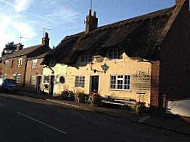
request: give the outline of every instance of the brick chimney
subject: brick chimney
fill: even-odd
[[[42,38],[42,45],[47,46],[45,47],[49,47],[49,37],[47,32],[45,32],[45,37]]]
[[[17,43],[16,50],[17,51],[22,50],[24,45],[21,44],[23,43],[19,43],[18,45]]]
[[[92,16],[92,11],[90,8],[89,13],[86,17],[86,28],[85,33],[89,33],[91,31],[95,30],[98,26],[98,18],[96,17],[96,13],[95,11],[93,15]]]

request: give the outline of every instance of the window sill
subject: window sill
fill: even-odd
[[[77,88],[84,88],[86,87],[76,86],[74,87]]]
[[[132,90],[130,89],[110,89],[110,91],[123,91],[132,92]]]

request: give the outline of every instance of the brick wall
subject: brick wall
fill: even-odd
[[[13,79],[13,74],[21,74],[20,83],[22,87],[24,83],[25,70],[27,59],[27,57],[26,56],[22,56],[20,57],[15,57],[17,58],[3,60],[2,67],[2,73],[4,78],[6,73],[7,76],[5,76],[9,79]],[[22,59],[22,64],[19,68],[18,65],[18,61],[21,57]]]
[[[164,42],[161,47],[160,64],[160,95],[166,94],[168,99],[171,100],[176,100],[184,98],[190,98],[190,92],[188,88],[190,87],[190,75],[189,73],[189,77],[187,73],[190,66],[190,34],[189,25],[190,21],[189,8],[189,4],[188,0],[186,0],[185,4],[178,15],[167,35]]]
[[[151,91],[150,102],[150,106],[153,107],[158,107],[159,103],[158,101],[159,99],[159,81],[160,65],[160,61],[157,61],[153,62],[153,63],[151,67]]]
[[[43,65],[40,65],[43,60],[43,58],[39,58],[41,59],[37,59],[36,69],[34,66],[33,68],[33,60],[34,60],[36,59],[32,59],[28,60],[27,64],[26,73],[26,84],[25,86],[27,90],[29,89],[31,91],[36,91],[36,83],[35,85],[33,84],[32,86],[31,81],[32,83],[31,78],[31,76],[36,76],[34,77],[41,76],[42,76],[43,70]],[[37,82],[37,77],[36,80]]]

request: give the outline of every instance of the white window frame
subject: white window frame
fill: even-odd
[[[18,67],[21,67],[23,64],[23,62],[22,58],[19,58],[18,61]]]
[[[38,67],[37,66],[38,59],[34,59],[33,61],[32,59],[32,67],[33,69]]]
[[[35,75],[31,75],[30,80],[30,84],[35,86],[36,84],[36,76]],[[33,81],[33,79],[34,79],[34,80]]]
[[[131,75],[126,74],[124,75],[110,75],[110,90],[115,90],[126,91],[130,91],[131,89]],[[122,81],[122,85],[121,83],[122,86],[122,90],[121,88],[118,88],[118,81],[121,80]],[[113,77],[117,78],[115,80],[115,84],[113,84],[114,80],[113,82],[112,77]],[[125,86],[129,86],[129,88],[127,89],[125,89]],[[127,77],[127,80],[125,80],[125,77]],[[111,87],[115,85],[115,88]],[[124,82],[127,81],[127,83]],[[123,76],[122,78],[120,77]],[[128,78],[129,76],[129,79]],[[129,84],[128,82],[129,81]]]
[[[17,84],[21,83],[21,74],[16,74],[18,73],[14,74],[13,75],[13,79],[17,80],[16,81],[16,83],[19,83]]]
[[[75,76],[75,87],[79,87],[84,88],[85,86],[85,76]]]

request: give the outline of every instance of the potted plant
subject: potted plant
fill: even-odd
[[[85,103],[86,102],[86,98],[89,96],[83,93],[76,93],[76,101],[79,103]]]
[[[93,92],[89,95],[89,100],[88,98],[89,103],[93,105],[97,105],[100,106],[101,104],[102,97],[101,97],[99,93]]]
[[[145,111],[146,107],[146,103],[144,102],[139,102],[141,101],[137,102],[136,103],[135,107],[135,111],[137,114],[141,114]]]

